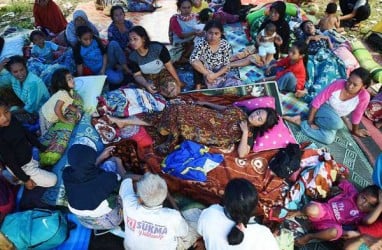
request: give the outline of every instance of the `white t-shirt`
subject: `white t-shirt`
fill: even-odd
[[[203,237],[205,244],[207,250],[223,250],[227,249],[254,250],[278,250],[279,248],[276,240],[269,229],[262,225],[254,223],[255,224],[248,224],[244,234],[244,238],[240,245],[230,246],[227,240],[227,236],[234,225],[234,222],[225,215],[223,207],[219,205],[213,205],[203,211],[198,222],[198,233]]]
[[[338,116],[343,117],[349,115],[357,106],[359,102],[359,100],[358,95],[348,100],[344,101],[341,100],[340,97],[341,90],[336,90],[338,91],[334,91],[328,101],[328,103],[335,111],[338,115]]]
[[[177,246],[177,237],[185,237],[188,233],[188,226],[186,222],[179,212],[173,209],[167,208],[160,206],[153,208],[149,208],[141,205],[138,200],[136,194],[134,193],[132,181],[131,179],[125,179],[122,183],[120,189],[120,195],[123,201],[123,214],[125,226],[125,236],[124,245],[125,249],[138,250],[145,250],[149,249],[162,250],[175,250]]]

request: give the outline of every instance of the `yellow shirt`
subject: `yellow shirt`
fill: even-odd
[[[206,8],[209,8],[209,6],[207,2],[203,0],[201,0],[201,6],[198,8],[194,6],[192,8],[192,13],[198,14],[200,11]]]
[[[42,106],[41,111],[46,120],[52,123],[56,123],[59,119],[54,110],[55,110],[55,106],[58,100],[65,102],[64,103],[61,110],[64,115],[66,109],[69,105],[73,103],[73,99],[66,90],[59,90],[49,98],[49,100]]]

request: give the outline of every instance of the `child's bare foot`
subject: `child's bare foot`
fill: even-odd
[[[283,116],[282,118],[285,120],[297,125],[300,125],[301,123],[301,115],[298,115],[294,116]]]
[[[126,125],[126,120],[124,119],[114,117],[107,115],[107,119],[108,118],[110,122],[115,124],[120,128],[122,128],[126,126],[127,124]]]
[[[307,90],[305,89],[303,90],[297,90],[295,93],[295,97],[297,98],[301,98],[307,94]]]

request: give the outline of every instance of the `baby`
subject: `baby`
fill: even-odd
[[[261,59],[261,61],[258,66],[266,66],[274,59],[274,55],[276,52],[275,44],[279,46],[280,45],[282,44],[282,39],[276,32],[276,26],[272,23],[268,23],[263,30],[259,32],[256,39],[259,46],[258,49],[258,53]]]
[[[343,234],[343,225],[355,225],[360,223],[371,224],[377,220],[382,211],[382,191],[375,185],[369,186],[363,189],[358,193],[355,187],[347,180],[340,181],[339,187],[343,190],[340,194],[335,196],[324,203],[314,202],[316,201],[311,202],[303,209],[303,213],[307,215],[314,229],[318,231],[314,233],[309,233],[301,237],[296,239],[296,245],[302,246],[315,239],[327,241],[338,240]]]
[[[326,15],[319,21],[318,25],[320,29],[322,32],[328,30],[335,30],[340,33],[340,32],[344,32],[344,29],[340,27],[340,19],[338,15],[336,14],[337,10],[337,4],[332,2],[327,5],[325,12]]]

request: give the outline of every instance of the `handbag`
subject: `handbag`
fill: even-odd
[[[284,179],[288,179],[294,172],[300,169],[300,162],[302,153],[298,144],[290,143],[289,143],[286,148],[283,148],[279,150],[277,154],[273,157],[269,163],[269,166],[273,173],[274,173],[279,177]]]
[[[0,230],[16,247],[16,249],[51,249],[56,247],[63,243],[68,238],[69,234],[67,219],[60,211],[54,211],[37,209],[10,214],[6,216]]]

